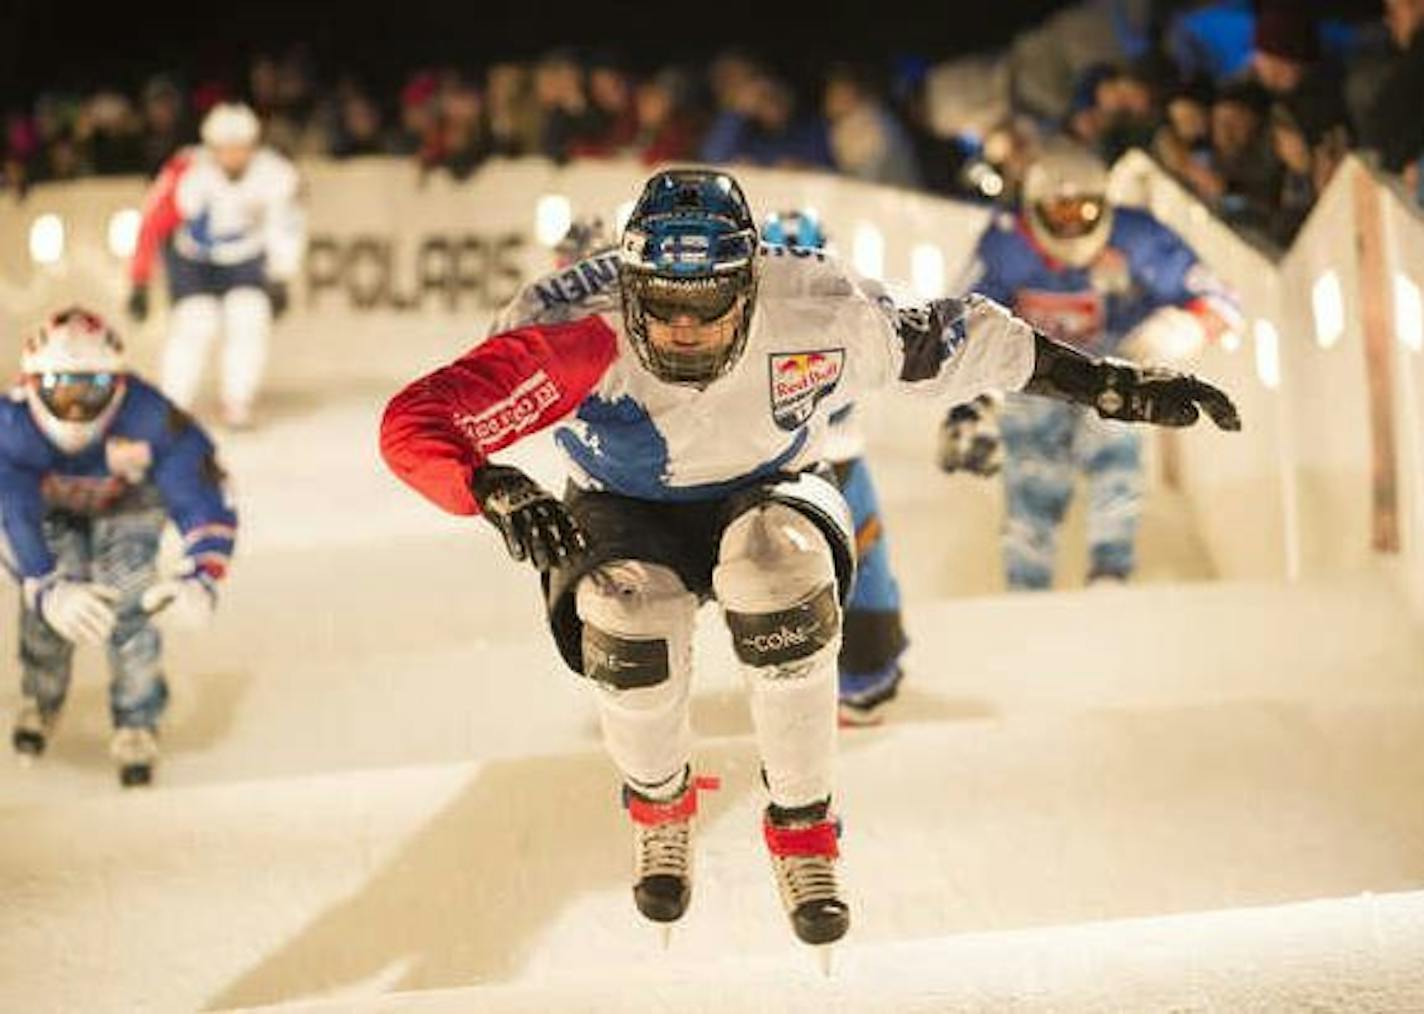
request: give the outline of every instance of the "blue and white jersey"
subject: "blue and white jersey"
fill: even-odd
[[[643,368],[624,331],[615,254],[602,254],[531,282],[497,318],[493,333],[502,340],[529,325],[557,325],[598,317],[607,328],[589,329],[588,347],[561,352],[562,387],[548,367],[521,380],[523,389],[473,415],[467,428],[478,448],[503,444],[515,402],[529,401],[529,409],[517,412],[526,430],[542,427],[544,410],[579,395],[574,411],[558,420],[555,437],[577,486],[651,500],[705,500],[777,473],[798,472],[825,459],[829,422],[866,393],[891,385],[940,397],[947,404],[970,399],[991,388],[1020,389],[1032,373],[1035,347],[1031,328],[989,300],[973,297],[962,302],[955,326],[926,342],[905,321],[924,311],[898,304],[877,284],[859,278],[830,253],[764,244],[760,250],[757,296],[746,351],[730,372],[704,389],[665,383]],[[587,393],[565,391],[576,374]],[[571,332],[559,331],[559,342],[569,341]],[[539,397],[539,382],[553,385]],[[589,358],[588,372],[575,360]],[[608,331],[614,344],[604,349]]]
[[[53,571],[56,563],[45,542],[42,524],[47,513],[60,512],[82,516],[99,516],[120,508],[133,490],[147,485],[155,488],[184,539],[185,552],[196,566],[219,578],[225,571],[235,543],[237,519],[227,495],[213,444],[193,419],[170,403],[161,393],[132,374],[127,376],[120,406],[104,434],[78,453],[67,454],[53,445],[36,424],[22,388],[0,402],[0,555],[6,567],[20,579],[41,578]]]
[[[1115,354],[1125,338],[1157,310],[1173,306],[1190,312],[1211,330],[1210,316],[1231,327],[1240,321],[1234,297],[1178,235],[1147,212],[1134,208],[1116,207],[1107,247],[1088,268],[1076,268],[1060,263],[1038,246],[1021,217],[1006,213],[996,217],[981,236],[962,289],[982,294],[1008,307],[1044,334],[1093,354]]]

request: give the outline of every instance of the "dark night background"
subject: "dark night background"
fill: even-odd
[[[454,0],[405,0],[386,6],[368,2],[273,3],[188,0],[76,6],[52,0],[9,0],[0,4],[0,86],[7,100],[23,99],[45,88],[82,89],[108,85],[133,88],[146,74],[179,64],[204,66],[214,76],[235,75],[252,51],[302,41],[322,69],[358,67],[374,83],[395,78],[405,67],[429,62],[476,65],[497,58],[532,56],[559,43],[614,48],[636,65],[654,66],[684,58],[696,58],[729,44],[743,45],[794,72],[798,65],[815,74],[817,63],[833,57],[877,59],[907,52],[933,58],[993,47],[1067,3],[1063,0],[978,0],[974,2],[770,2],[572,3],[555,0],[508,0],[494,4]],[[1369,16],[1379,10],[1379,0],[1305,0],[1314,7]]]

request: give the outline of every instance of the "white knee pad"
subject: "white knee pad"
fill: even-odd
[[[168,337],[163,356],[161,386],[166,396],[180,407],[189,409],[197,396],[210,344],[219,327],[221,317],[219,299],[210,295],[195,295],[177,299],[170,312]]]
[[[599,690],[597,701],[606,748],[627,783],[651,798],[661,798],[679,790],[690,759],[692,739],[689,715],[691,645],[697,602],[672,569],[631,560],[603,565],[581,580],[576,592],[577,611],[584,624],[583,644],[584,672]]]
[[[243,287],[229,291],[223,298],[225,337],[223,359],[222,400],[224,407],[232,414],[243,417],[254,401],[264,372],[268,354],[271,320],[271,303],[266,293],[257,288]]]
[[[653,686],[687,674],[697,601],[675,572],[665,566],[637,561],[619,561],[600,566],[581,581],[576,592],[576,608],[583,625],[584,674],[614,690],[627,690]]]
[[[776,666],[808,657],[840,643],[840,607],[837,599],[835,562],[832,550],[816,523],[793,507],[772,502],[753,508],[734,520],[723,534],[714,580],[715,591],[726,611],[737,655],[745,664],[755,667]]]

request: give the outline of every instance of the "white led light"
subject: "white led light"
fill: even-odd
[[[1328,270],[1317,279],[1312,288],[1312,301],[1317,343],[1323,350],[1335,346],[1343,335],[1345,327],[1344,299],[1339,276],[1333,269]]]
[[[29,250],[31,258],[35,263],[49,265],[58,263],[63,257],[65,245],[65,231],[62,219],[57,214],[47,213],[36,218],[32,224],[29,235]]]
[[[1400,342],[1407,348],[1417,353],[1424,349],[1424,303],[1419,286],[1404,274],[1396,272],[1394,279],[1394,306],[1396,331]]]
[[[1222,333],[1220,343],[1223,349],[1229,353],[1233,353],[1239,350],[1242,345],[1242,339],[1240,334],[1234,330],[1227,330]]]
[[[110,217],[107,229],[107,242],[110,253],[117,258],[126,259],[132,256],[136,248],[141,224],[141,215],[136,209],[126,208],[116,212]]]
[[[920,243],[913,248],[911,256],[911,279],[916,294],[922,298],[929,299],[937,298],[944,295],[945,281],[945,267],[943,254],[937,246],[927,243]]]
[[[566,234],[572,222],[572,208],[568,198],[557,194],[542,196],[537,202],[535,212],[535,228],[537,241],[546,246],[551,247],[558,243]]]
[[[868,223],[862,222],[855,229],[852,251],[852,261],[855,268],[861,275],[878,280],[883,276],[885,247],[883,237],[879,229]]]
[[[615,226],[617,233],[621,235],[631,215],[635,205],[633,201],[629,200],[618,206],[615,215]]]
[[[1278,389],[1281,383],[1280,340],[1278,330],[1269,320],[1257,319],[1254,328],[1256,369],[1259,379],[1266,388],[1273,390]]]

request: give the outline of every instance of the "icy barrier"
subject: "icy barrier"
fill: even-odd
[[[1281,257],[1261,250],[1232,232],[1145,156],[1131,152],[1113,170],[1119,198],[1146,205],[1181,232],[1242,295],[1248,332],[1206,352],[1199,369],[1225,383],[1241,403],[1247,431],[1238,437],[1200,428],[1178,438],[1181,482],[1190,496],[1215,570],[1223,578],[1301,577],[1359,570],[1380,555],[1398,557],[1401,585],[1424,616],[1424,301],[1424,223],[1407,202],[1357,158],[1346,161],[1291,251]],[[294,311],[282,327],[277,366],[287,374],[394,382],[462,348],[521,281],[545,269],[550,244],[575,213],[620,222],[647,170],[630,162],[585,162],[561,168],[540,160],[493,161],[464,184],[422,174],[410,161],[378,158],[306,165],[312,241]],[[60,300],[82,298],[117,314],[125,294],[122,267],[142,189],[136,180],[91,180],[40,187],[0,217],[0,355],[13,356],[18,326]],[[810,206],[820,211],[835,246],[865,273],[900,280],[925,296],[952,288],[989,213],[980,207],[821,174],[747,168],[739,172],[758,211]],[[161,315],[131,335],[141,365],[152,364],[163,329]],[[571,288],[594,281],[572,275],[561,283]]]

